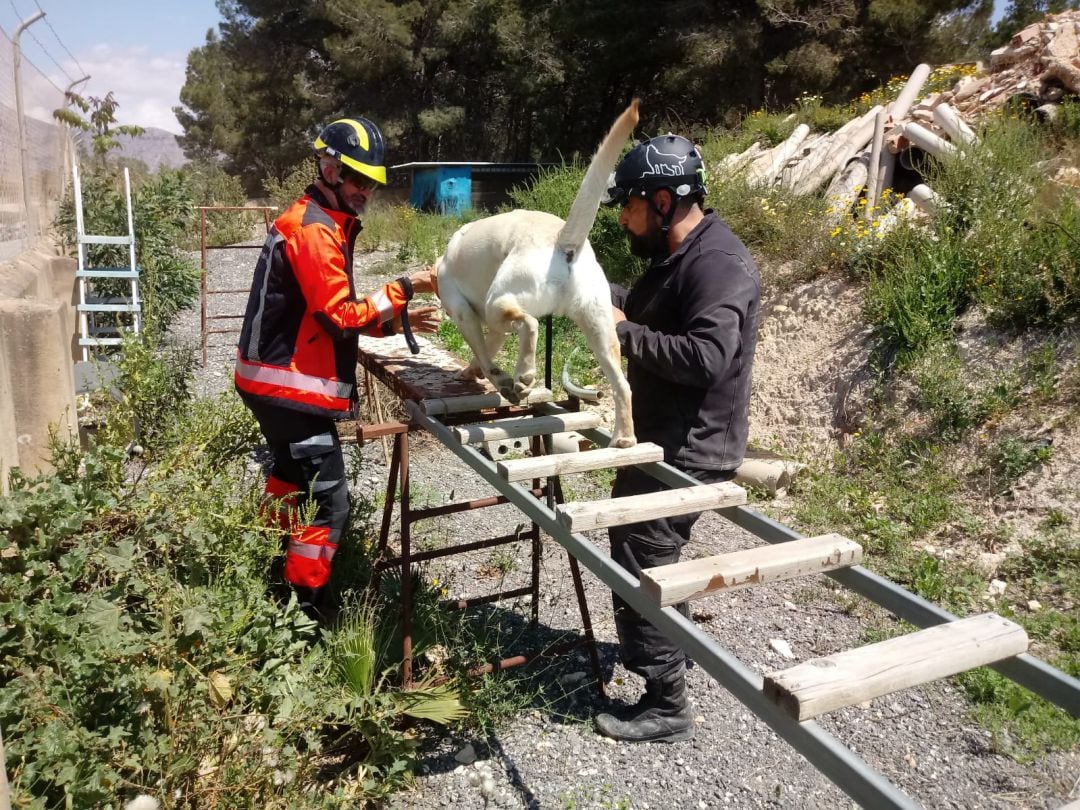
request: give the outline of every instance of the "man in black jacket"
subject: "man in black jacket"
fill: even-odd
[[[706,483],[730,480],[743,459],[748,435],[748,409],[760,295],[760,278],[755,264],[744,245],[712,211],[702,209],[705,192],[705,167],[697,150],[687,139],[668,134],[636,146],[618,165],[605,202],[622,207],[619,223],[626,233],[633,253],[652,262],[630,291],[612,284],[612,296],[617,332],[633,395],[633,414],[638,441],[652,441],[665,449],[665,460]],[[597,715],[596,725],[601,734],[627,741],[678,741],[692,738],[695,725],[685,686],[686,656],[679,648],[613,593],[615,616],[624,666],[645,679],[646,695],[622,713]],[[645,568],[677,562],[698,514],[610,528],[611,557],[636,576]],[[612,497],[649,493],[667,488],[637,467],[618,471]]]

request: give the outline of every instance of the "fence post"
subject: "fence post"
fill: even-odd
[[[21,59],[21,51],[19,41],[22,32],[31,25],[45,16],[45,12],[40,10],[22,22],[16,30],[13,41],[13,76],[14,80],[21,174],[22,180],[23,200],[26,213],[29,235],[35,242],[39,232],[36,212],[31,211],[29,171],[29,163],[27,151],[23,113],[21,73],[20,65]]]

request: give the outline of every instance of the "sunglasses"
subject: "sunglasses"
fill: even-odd
[[[371,178],[347,166],[341,165],[341,178],[350,182],[361,190],[371,191],[378,187],[378,182]]]
[[[607,207],[616,207],[623,208],[629,203],[630,196],[627,190],[620,186],[612,186],[607,189],[602,199],[602,204]]]

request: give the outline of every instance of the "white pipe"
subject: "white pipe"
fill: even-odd
[[[907,196],[919,209],[932,216],[941,208],[941,197],[926,184],[919,184],[912,188]]]
[[[974,143],[976,139],[975,134],[954,109],[949,104],[940,104],[933,109],[933,121],[948,134],[951,140],[956,144],[970,145]]]
[[[954,154],[957,152],[957,147],[938,136],[919,124],[910,122],[903,125],[903,134],[912,144],[937,157]]]
[[[881,190],[881,175],[882,147],[884,138],[885,116],[885,110],[881,110],[875,115],[874,132],[868,169],[868,180],[866,214],[867,218],[871,217],[876,208]]]
[[[873,124],[880,107],[874,107],[864,115],[850,122],[836,132],[818,159],[795,181],[793,192],[798,195],[810,194],[816,191],[845,165],[851,156],[862,150],[871,141]]]
[[[930,75],[931,69],[928,64],[922,63],[914,69],[903,89],[894,102],[888,107],[887,112],[894,124],[898,124],[901,120],[907,116],[908,111],[918,96]],[[890,151],[886,150],[881,159],[881,166],[877,186],[877,191],[879,198],[884,190],[892,187],[895,170],[896,156]]]
[[[771,162],[764,174],[763,180],[765,184],[769,185],[773,184],[788,161],[793,157],[809,135],[811,129],[805,124],[799,124],[788,138],[776,149]]]
[[[838,223],[850,214],[851,207],[865,187],[868,179],[869,153],[864,150],[846,165],[833,179],[826,191],[825,196],[830,203],[833,212],[827,217],[831,223]]]

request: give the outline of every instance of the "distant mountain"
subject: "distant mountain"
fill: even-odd
[[[178,168],[187,162],[179,145],[175,134],[159,128],[147,127],[141,136],[135,137],[124,135],[116,136],[120,147],[110,153],[111,157],[124,157],[141,161],[146,164],[150,171],[155,171],[160,167]],[[88,135],[80,133],[76,136],[83,148]]]

